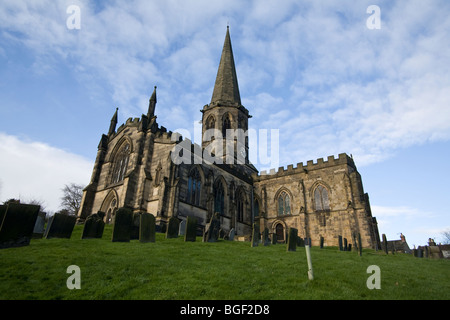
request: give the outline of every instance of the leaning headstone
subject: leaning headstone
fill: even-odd
[[[166,239],[173,238],[178,238],[180,220],[179,219],[175,217],[170,217],[169,220],[166,233]]]
[[[298,230],[295,228],[289,228],[287,246],[287,251],[296,251],[297,241],[298,234]]]
[[[229,233],[228,238],[229,241],[234,241],[235,231],[235,230],[236,229],[232,228]]]
[[[185,242],[189,241],[194,242],[196,241],[197,225],[197,219],[193,217],[188,216],[186,221],[185,223],[184,240]]]
[[[19,247],[29,245],[32,236],[35,223],[40,209],[40,205],[33,205],[25,204],[11,203],[6,206],[1,206],[0,211],[3,218],[0,222],[0,248]]]
[[[382,234],[383,244],[383,250],[384,250],[386,254],[388,254],[388,250],[387,239],[385,234]]]
[[[131,237],[131,231],[133,220],[133,213],[131,209],[122,207],[117,210],[114,223],[112,237],[112,242],[129,242]]]
[[[260,233],[259,223],[254,222],[256,223],[253,224],[252,235],[252,239],[251,246],[253,247],[257,247],[259,243],[261,238]]]
[[[204,242],[215,242],[218,240],[220,227],[220,213],[216,212],[213,216],[210,221],[205,227],[203,239]]]
[[[139,241],[142,243],[155,242],[155,232],[156,234],[155,218],[152,214],[148,213],[142,213],[140,216],[140,222],[139,227],[140,225],[139,236]]]
[[[67,215],[62,213],[55,213],[49,220],[44,236],[46,239],[57,238],[65,238],[70,239],[76,222],[77,218],[76,216]]]
[[[39,212],[38,216],[37,217],[36,222],[34,226],[32,238],[34,239],[38,239],[42,238],[45,231],[45,219],[46,213],[44,212]],[[1,225],[1,221],[0,223]]]
[[[182,220],[179,225],[179,236],[183,236],[185,235],[186,225],[186,220]]]
[[[343,246],[342,237],[340,234],[338,237],[339,249],[340,251],[344,251]]]
[[[81,239],[89,239],[102,238],[103,233],[104,229],[105,223],[103,219],[105,215],[103,212],[98,212],[98,213],[88,216],[85,221],[82,235]]]

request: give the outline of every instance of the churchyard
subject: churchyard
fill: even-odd
[[[0,299],[47,299],[51,300],[70,299],[144,299],[185,300],[199,299],[214,300],[219,299],[234,300],[351,299],[381,299],[385,300],[436,299],[448,300],[450,296],[450,261],[446,259],[433,259],[417,258],[408,254],[387,254],[382,250],[377,251],[369,249],[345,251],[338,247],[310,247],[314,278],[309,280],[305,243],[302,239],[297,239],[296,246],[290,241],[284,244],[267,241],[266,231],[261,232],[264,236],[261,241],[230,241],[235,235],[221,236],[215,220],[211,221],[204,236],[196,236],[192,226],[196,226],[195,220],[190,219],[186,222],[170,221],[165,233],[155,232],[153,216],[139,215],[132,218],[124,212],[118,212],[116,225],[103,225],[102,215],[94,215],[82,225],[75,225],[75,219],[56,216],[48,222],[46,231],[43,224],[39,223],[42,234],[34,237],[21,234],[18,243],[4,242],[5,246],[0,251]],[[38,211],[29,208],[34,219]],[[149,228],[143,229],[135,226],[144,225]]]

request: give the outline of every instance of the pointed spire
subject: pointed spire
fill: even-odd
[[[157,101],[156,94],[156,89],[157,87],[155,85],[154,90],[149,101],[149,102],[148,114],[147,115],[149,119],[154,116],[155,109]]]
[[[116,110],[111,120],[111,122],[110,127],[108,132],[108,136],[112,135],[115,131],[116,130],[116,126],[118,121],[118,108],[116,108]]]
[[[216,78],[215,84],[211,101],[211,105],[215,105],[219,104],[229,106],[240,106],[241,102],[233,54],[229,30],[229,26],[227,26],[227,30],[219,66]]]

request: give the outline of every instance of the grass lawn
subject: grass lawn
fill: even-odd
[[[177,300],[192,299],[256,300],[291,299],[437,299],[450,300],[450,260],[419,259],[405,254],[388,255],[370,250],[364,250],[361,257],[355,252],[341,252],[335,247],[321,249],[317,247],[310,248],[315,279],[311,282],[307,276],[307,262],[304,248],[297,248],[297,252],[286,252],[286,245],[259,246],[252,249],[249,242],[238,242],[220,241],[216,243],[202,243],[199,237],[196,242],[185,243],[181,237],[177,239],[165,239],[164,234],[157,234],[156,242],[143,244],[136,240],[126,243],[111,243],[112,227],[107,225],[102,239],[81,240],[82,226],[76,226],[71,239],[46,239],[32,240],[30,246],[0,250],[0,299],[97,299],[173,299]],[[69,265],[78,265],[81,271],[81,290],[69,290],[66,285],[67,278],[71,275],[66,272]],[[371,265],[378,265],[381,271],[381,289],[367,289],[366,282],[369,276],[366,269]]]

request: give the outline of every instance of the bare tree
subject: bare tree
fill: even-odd
[[[442,238],[442,242],[445,244],[450,244],[450,228],[449,230],[443,231],[441,234]]]
[[[66,212],[70,215],[77,215],[78,211],[80,207],[83,191],[83,186],[73,183],[69,183],[71,184],[66,184],[62,190],[63,192],[63,196],[61,199],[61,203],[62,211]]]

